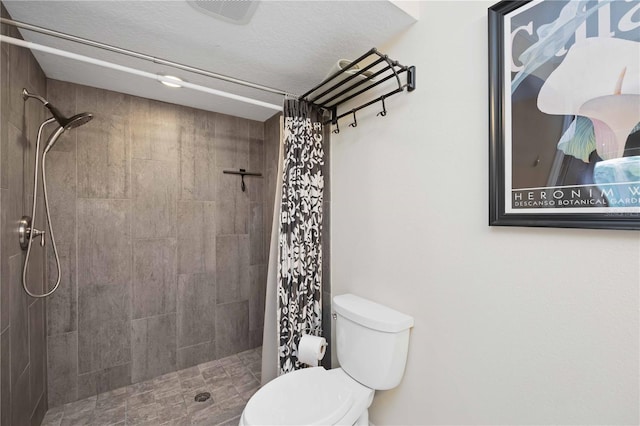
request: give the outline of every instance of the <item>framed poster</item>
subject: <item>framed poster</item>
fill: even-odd
[[[640,0],[534,0],[530,1],[503,1],[489,8],[490,225],[630,229],[640,229]]]

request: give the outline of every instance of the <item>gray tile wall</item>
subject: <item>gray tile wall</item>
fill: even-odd
[[[53,204],[52,219],[57,228],[64,277],[58,293],[47,303],[49,405],[53,407],[131,383],[147,380],[162,374],[226,356],[261,345],[266,271],[264,212],[272,209],[273,199],[265,209],[264,182],[271,178],[246,178],[247,192],[241,192],[239,176],[223,174],[223,170],[243,168],[265,174],[264,123],[208,112],[49,79],[47,98],[67,115],[85,111],[94,113],[94,121],[69,133],[51,150],[49,177]],[[55,267],[49,258],[49,272]]]
[[[23,88],[44,95],[46,91],[46,79],[35,59],[28,50],[2,43],[1,47],[0,70],[0,228],[1,232],[0,245],[0,425],[5,426],[39,425],[47,409],[46,372],[46,338],[45,305],[43,300],[31,298],[22,290],[22,271],[25,255],[18,244],[17,221],[25,214],[31,214],[31,204],[33,197],[34,150],[38,126],[45,117],[45,109],[36,101],[25,102],[20,95]],[[45,252],[36,244],[32,250],[27,282],[31,292],[43,292],[45,277]],[[1,31],[3,35],[21,38],[16,29],[2,26]],[[43,210],[39,209],[36,227],[44,230]],[[2,5],[2,17],[10,17]],[[38,198],[42,206],[42,193]]]

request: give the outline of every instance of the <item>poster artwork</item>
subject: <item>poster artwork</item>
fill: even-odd
[[[505,139],[505,212],[512,214],[551,213],[640,213],[640,1],[584,0],[559,1],[539,0],[525,4],[506,15],[504,25],[505,66],[504,95],[506,116]]]

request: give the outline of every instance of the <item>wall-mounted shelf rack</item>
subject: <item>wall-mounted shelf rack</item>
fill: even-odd
[[[340,133],[338,122],[341,118],[352,115],[354,121],[348,126],[357,127],[357,121],[356,112],[367,107],[380,102],[382,109],[377,115],[383,116],[387,114],[385,99],[398,93],[415,90],[416,84],[416,71],[415,66],[405,66],[379,52],[375,47],[366,53],[343,67],[300,97],[322,108],[331,112],[331,119],[323,124],[332,123],[335,127],[334,133]],[[365,102],[353,108],[349,108],[346,112],[339,113],[339,108],[347,102],[390,80],[395,83],[389,91],[371,100]]]

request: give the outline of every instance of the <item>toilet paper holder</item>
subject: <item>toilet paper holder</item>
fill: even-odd
[[[301,330],[303,331],[302,332],[306,334],[310,334],[319,337],[323,337],[323,332],[322,328],[305,328]]]
[[[320,362],[325,356],[328,345],[325,338],[321,336],[315,336],[311,334],[303,334],[300,338],[296,351],[297,361],[301,364],[313,367],[319,366]]]

